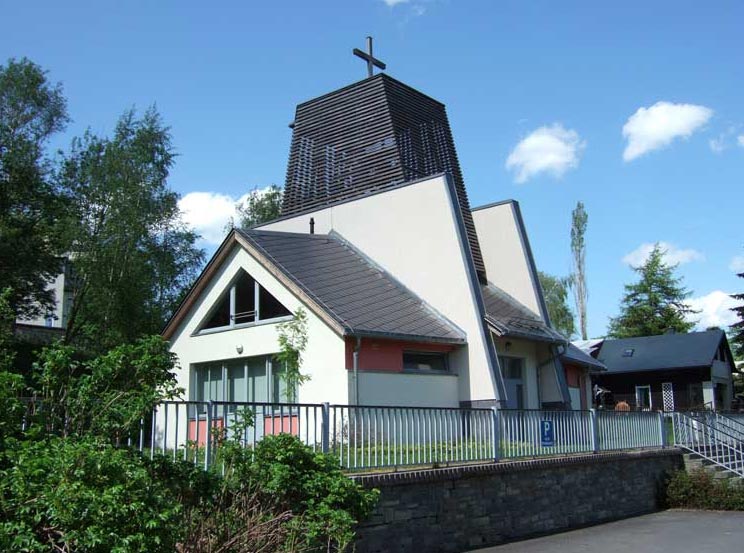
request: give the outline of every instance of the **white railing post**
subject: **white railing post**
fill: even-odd
[[[590,409],[590,419],[591,441],[592,449],[593,453],[599,453],[599,433],[597,413],[595,409]]]
[[[664,415],[662,411],[657,411],[658,417],[659,440],[659,444],[663,449],[667,445],[666,441],[665,424],[665,420]]]
[[[497,407],[492,407],[491,410],[492,434],[492,458],[494,462],[498,462],[500,457],[500,427],[499,412]]]
[[[321,437],[321,448],[323,453],[328,453],[329,449],[330,425],[330,406],[328,402],[324,402],[322,405]]]

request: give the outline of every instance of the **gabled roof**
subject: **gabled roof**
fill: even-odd
[[[721,340],[726,337],[721,329],[701,332],[670,334],[622,339],[605,339],[596,358],[606,365],[609,373],[631,372],[666,369],[711,367]]]
[[[606,371],[606,366],[605,365],[572,343],[568,343],[565,350],[561,355],[561,360],[566,363],[573,363],[593,370]]]
[[[563,343],[567,341],[561,334],[551,328],[537,315],[513,297],[490,282],[481,287],[486,313],[486,321],[498,335],[552,343]]]
[[[467,342],[464,333],[420,298],[359,252],[337,234],[322,235],[253,230],[246,231],[238,230],[238,234],[256,248],[260,254],[343,328],[343,334],[354,336],[372,336],[395,339],[460,344]]]

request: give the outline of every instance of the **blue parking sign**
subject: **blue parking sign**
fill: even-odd
[[[541,446],[544,447],[552,447],[555,445],[554,434],[554,424],[552,420],[540,420]]]

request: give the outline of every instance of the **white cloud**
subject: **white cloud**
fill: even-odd
[[[661,249],[665,252],[663,257],[666,264],[683,264],[694,261],[701,261],[705,259],[704,255],[696,250],[692,249],[681,249],[672,244],[663,241],[658,243]],[[645,263],[654,247],[655,243],[643,243],[634,250],[623,257],[622,262],[633,267],[637,267]]]
[[[383,0],[385,4],[391,7],[395,6],[399,4],[407,3],[410,1],[408,0]]]
[[[744,135],[739,135],[737,138],[737,142],[739,146],[744,148]]]
[[[714,326],[725,328],[735,323],[737,319],[735,312],[731,311],[731,308],[736,307],[741,303],[731,297],[729,293],[717,290],[705,295],[687,300],[687,304],[692,308],[700,312],[700,313],[688,315],[688,320],[697,321],[697,329],[703,329]]]
[[[644,107],[639,108],[627,121],[623,127],[622,133],[628,142],[623,154],[623,159],[627,162],[656,149],[662,148],[668,145],[676,138],[687,138],[706,123],[713,116],[713,110],[705,106],[689,104],[678,104],[660,101],[648,108]]]
[[[515,182],[522,183],[541,173],[547,173],[560,178],[566,171],[578,167],[581,155],[586,145],[585,141],[581,140],[576,131],[565,129],[560,123],[556,123],[551,126],[544,126],[535,130],[517,144],[508,157],[505,164],[507,170],[516,171]]]
[[[203,241],[210,245],[219,245],[225,237],[225,228],[230,219],[236,217],[236,202],[244,200],[246,196],[236,199],[228,195],[211,192],[191,192],[182,197],[178,203],[184,222],[194,229],[201,236]]]
[[[729,265],[730,270],[736,273],[744,273],[744,255],[738,255],[733,257]]]
[[[710,148],[713,152],[718,154],[723,152],[726,148],[726,142],[725,137],[723,134],[715,138],[709,139],[709,144]]]

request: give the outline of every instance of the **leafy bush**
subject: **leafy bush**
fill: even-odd
[[[161,480],[153,477],[146,461],[136,453],[113,447],[95,440],[52,437],[46,440],[26,440],[6,453],[12,465],[2,472],[0,483],[0,542],[0,550],[38,552],[54,550],[97,553],[112,552],[173,552],[185,529],[182,523],[183,506],[178,495]]]
[[[78,361],[72,347],[59,344],[43,349],[34,368],[38,392],[44,405],[45,423],[46,427],[63,428],[63,434],[90,434],[123,441],[126,437],[137,434],[141,418],[147,416],[159,401],[176,397],[181,391],[177,386],[174,355],[170,352],[168,343],[158,336],[144,337],[133,344],[124,344],[97,358],[84,362]]]
[[[365,490],[343,474],[335,457],[315,452],[295,437],[287,434],[280,434],[275,436],[266,436],[255,446],[253,463],[241,465],[242,470],[235,471],[227,477],[237,488],[246,480],[256,487],[264,501],[273,503],[277,511],[289,511],[299,516],[291,521],[309,549],[342,550],[353,540],[355,524],[370,514],[378,498],[378,490]],[[247,474],[243,472],[247,467]]]
[[[690,473],[679,471],[673,474],[667,484],[665,502],[668,507],[715,510],[744,510],[744,486],[740,482],[717,479],[709,472],[703,469],[698,469]]]

